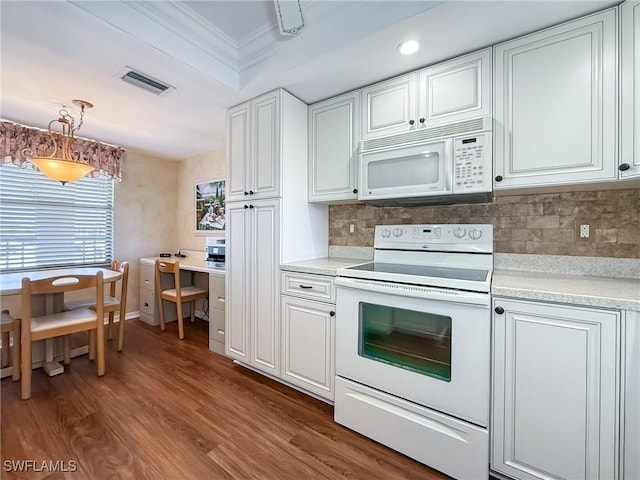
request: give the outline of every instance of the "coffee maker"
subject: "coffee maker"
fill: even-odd
[[[224,237],[206,237],[206,251],[207,255],[205,260],[207,267],[223,269],[225,268],[226,245]]]

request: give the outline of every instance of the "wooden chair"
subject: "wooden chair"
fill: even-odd
[[[112,340],[112,329],[114,321],[115,312],[119,310],[118,337],[118,345],[117,350],[122,352],[124,337],[124,320],[126,316],[126,306],[128,282],[129,263],[125,261],[121,262],[115,261],[111,261],[111,270],[118,271],[121,273],[121,281],[119,298],[116,297],[116,282],[110,282],[110,294],[104,298],[104,312],[108,314],[108,322],[107,336],[108,340]],[[66,310],[73,310],[79,308],[95,308],[95,303],[93,298],[89,298],[66,302],[64,306]],[[65,341],[65,353],[67,348],[68,338]]]
[[[208,297],[209,291],[192,285],[186,286],[181,286],[180,277],[180,269],[178,261],[167,261],[156,259],[155,266],[155,281],[157,296],[157,303],[159,312],[161,331],[165,331],[165,326],[163,304],[162,300],[165,300],[176,303],[179,338],[184,340],[184,328],[182,314],[182,303],[186,302],[190,302],[190,319],[192,323],[195,321],[195,304],[196,300],[204,299]],[[173,274],[175,288],[162,290],[162,273],[166,273]]]
[[[22,400],[30,398],[31,394],[32,360],[32,341],[69,335],[77,332],[90,331],[95,331],[97,350],[97,373],[99,377],[105,374],[104,321],[104,289],[103,274],[100,270],[96,275],[76,275],[70,274],[32,281],[28,278],[23,278],[21,291],[22,305],[21,333],[22,339],[21,372],[21,396]],[[32,295],[54,295],[87,288],[95,288],[94,308],[82,308],[32,317]],[[69,361],[65,352],[65,364]]]
[[[8,310],[3,310],[0,315],[0,330],[2,337],[2,355],[1,368],[11,366],[12,379],[16,381],[20,379],[20,349],[21,345],[20,324],[20,319],[14,319],[10,314]],[[10,334],[13,334],[13,346],[10,346]]]

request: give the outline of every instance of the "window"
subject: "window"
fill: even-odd
[[[452,317],[415,311],[395,307],[359,302],[360,330],[359,355],[363,357],[389,364],[448,382],[451,382],[451,345]]]
[[[79,181],[63,185],[50,179],[29,167],[23,169],[11,164],[0,165],[0,272],[48,267],[74,266],[107,263],[113,259],[113,225],[114,181],[103,177],[84,178]]]

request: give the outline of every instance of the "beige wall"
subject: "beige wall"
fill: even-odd
[[[177,200],[176,185],[180,163],[161,159],[132,151],[128,151],[125,159],[123,181],[115,183],[114,242],[114,258],[121,261],[128,261],[130,265],[127,312],[138,312],[139,257],[154,256],[163,251],[175,252],[179,245],[176,235],[175,220],[177,213]]]
[[[195,206],[194,199],[196,182],[214,179],[223,179],[225,175],[225,150],[219,150],[186,159],[178,162],[177,179],[177,207],[175,228],[174,233],[178,248],[188,250],[199,250],[205,252],[205,235],[195,235]]]
[[[611,190],[558,192],[535,194],[500,196],[490,203],[470,205],[433,206],[405,208],[393,207],[375,207],[367,205],[347,205],[331,206],[329,213],[329,246],[373,246],[373,235],[375,224],[442,223],[488,223],[494,226],[495,251],[501,253],[517,253],[634,258],[640,257],[640,190],[635,185],[629,189]],[[576,238],[576,224],[587,223],[591,225],[591,237],[587,240]],[[354,224],[355,233],[349,233],[349,224]]]
[[[218,177],[222,178],[225,172],[225,153],[221,150],[179,161],[164,160],[135,152],[127,152],[122,183],[117,181],[115,191],[115,243],[114,250],[116,259],[130,261],[130,271],[127,306],[127,312],[139,311],[139,257],[155,256],[161,252],[175,253],[179,249],[204,250],[204,237],[195,235],[195,229],[193,221],[194,209],[194,187],[196,180]]]

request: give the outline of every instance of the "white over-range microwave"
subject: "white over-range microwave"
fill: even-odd
[[[491,198],[492,184],[492,150],[491,117],[484,117],[437,127],[420,129],[403,134],[361,142],[359,158],[360,168],[358,196],[359,200],[377,205],[403,205],[437,203],[453,203],[486,201]]]

